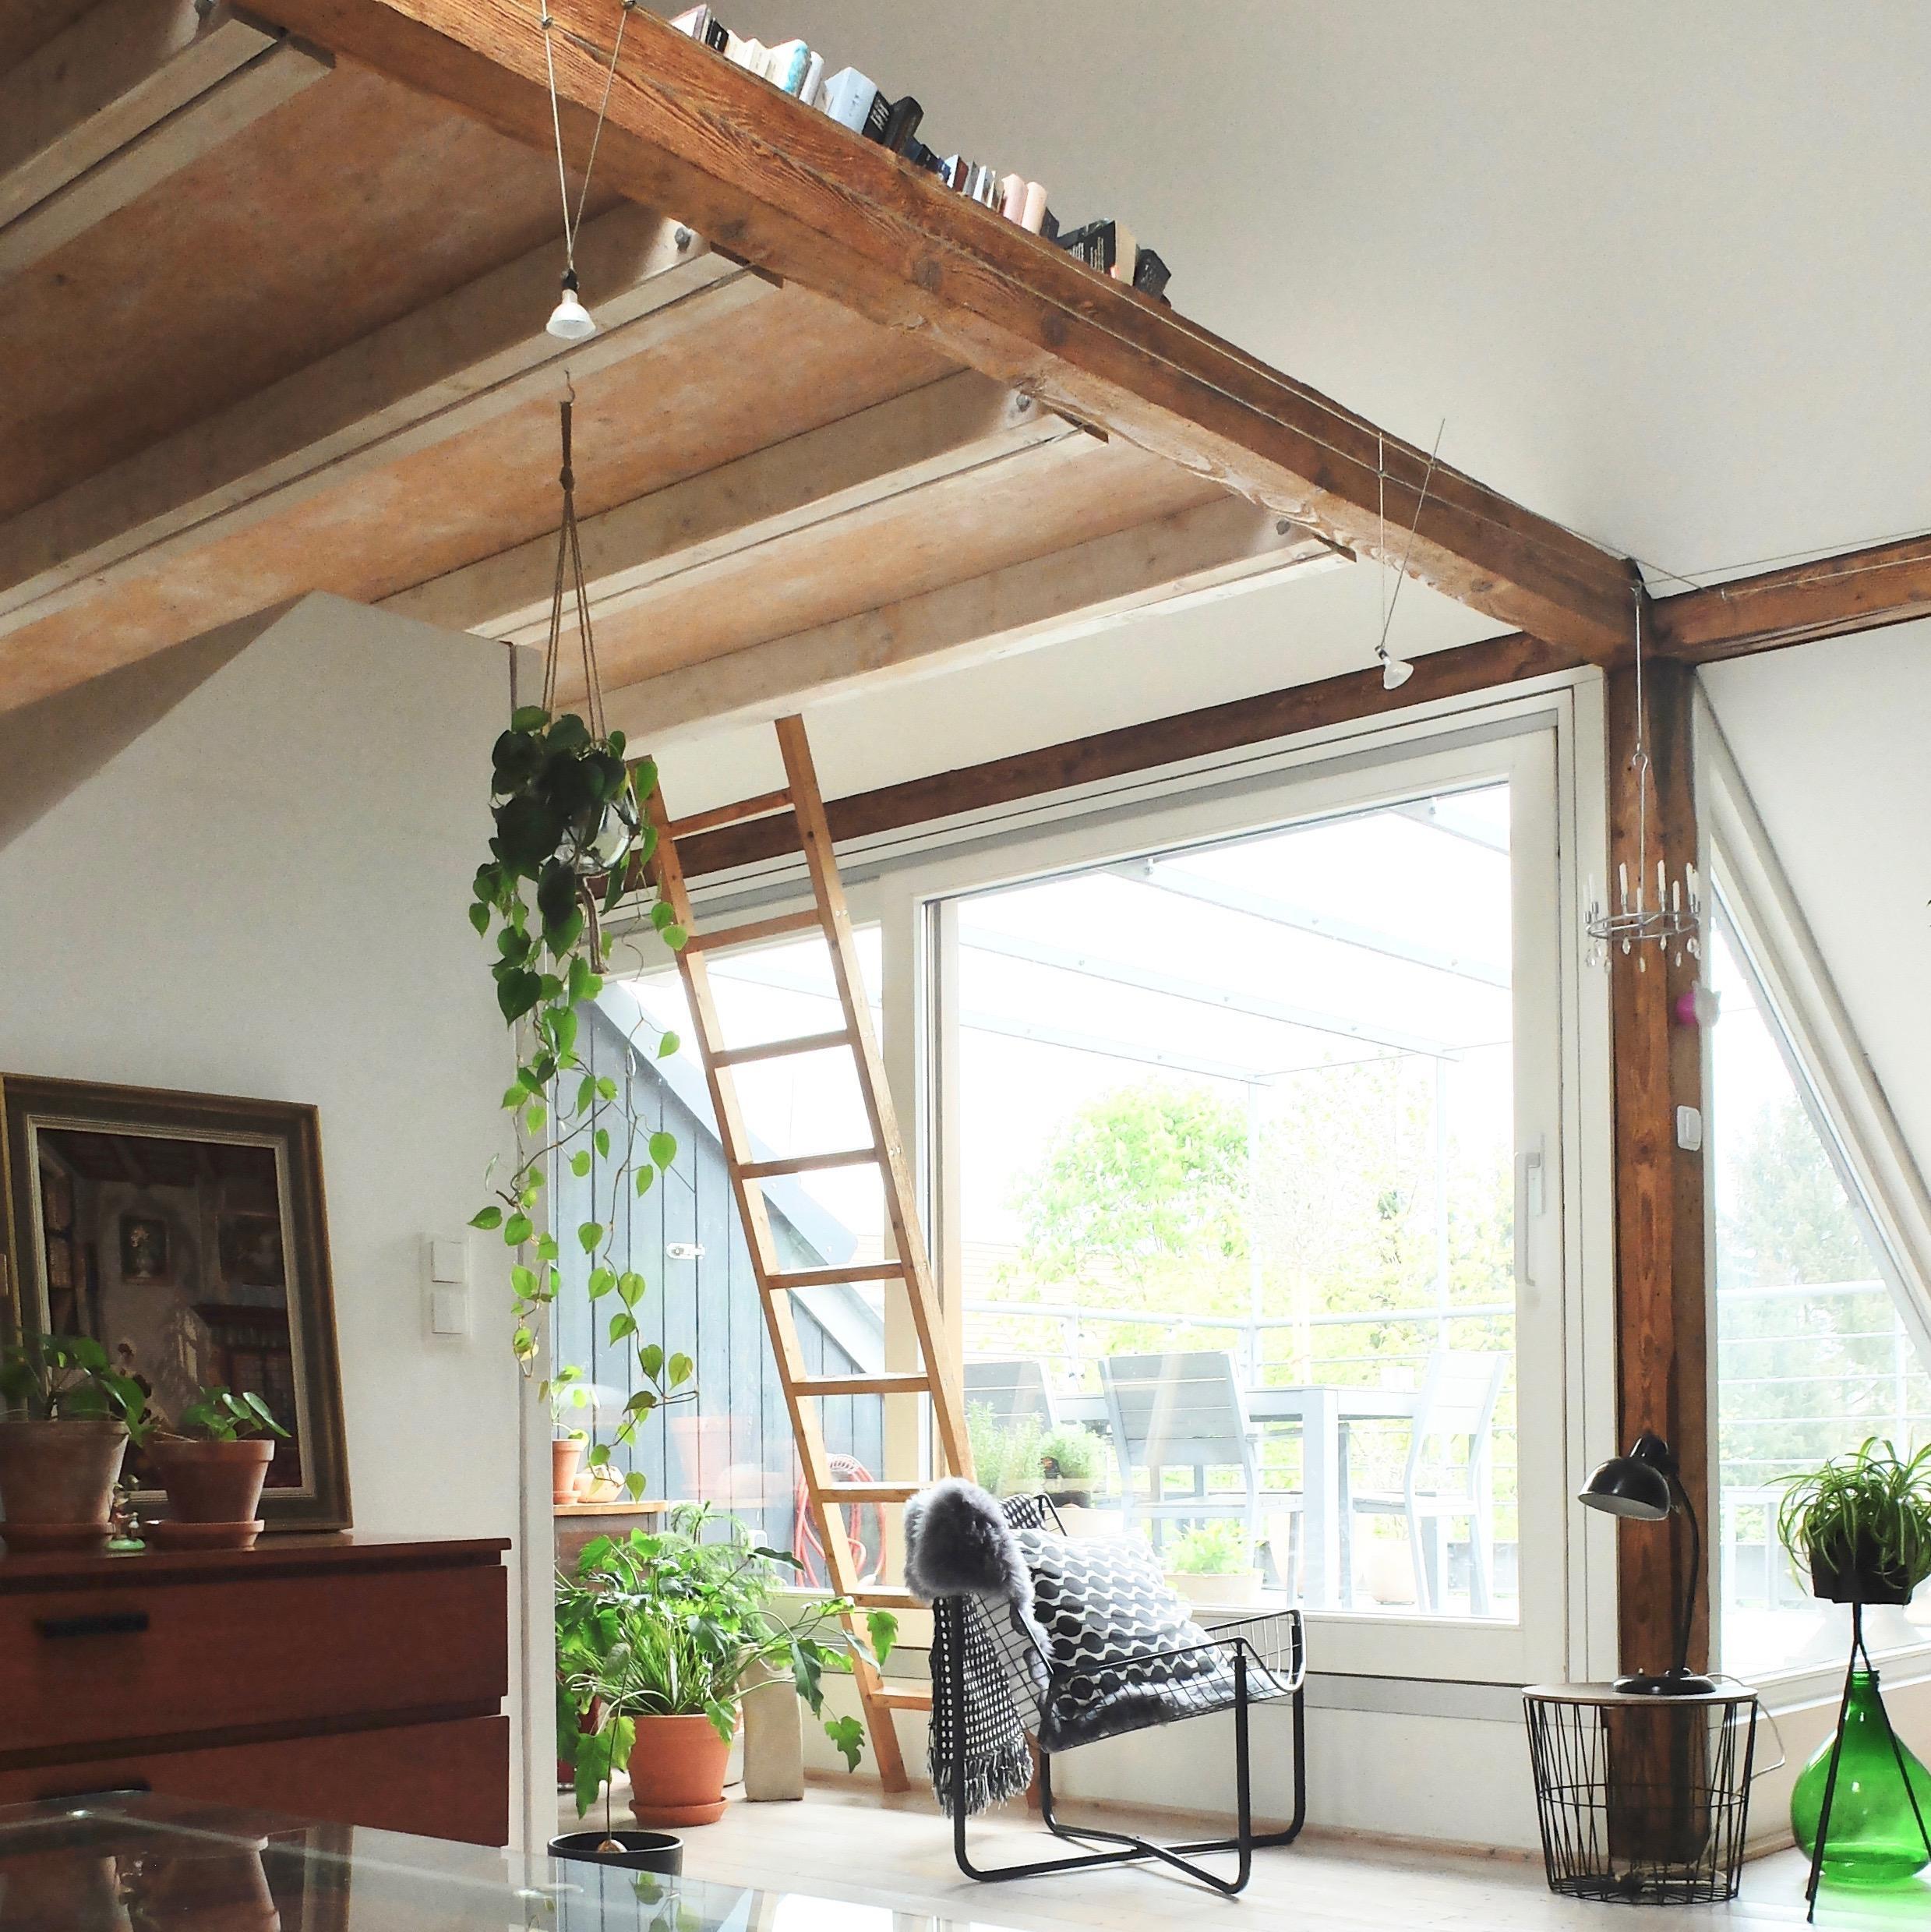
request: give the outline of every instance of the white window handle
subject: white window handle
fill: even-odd
[[[1516,1276],[1520,1287],[1533,1290],[1536,1286],[1530,1265],[1529,1221],[1542,1215],[1545,1204],[1544,1164],[1542,1139],[1539,1136],[1532,1146],[1520,1151],[1516,1157],[1516,1187],[1513,1224]]]

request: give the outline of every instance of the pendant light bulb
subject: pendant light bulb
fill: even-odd
[[[1389,655],[1383,645],[1378,648],[1378,655],[1382,662],[1383,688],[1389,692],[1397,690],[1405,684],[1413,675],[1414,668],[1412,663]]]
[[[573,270],[567,270],[562,279],[560,298],[546,323],[546,332],[552,337],[567,341],[581,341],[597,333],[597,323],[578,298],[577,278]]]

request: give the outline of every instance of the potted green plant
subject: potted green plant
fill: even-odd
[[[773,1673],[788,1679],[814,1713],[823,1718],[824,1673],[849,1671],[859,1648],[840,1626],[853,1606],[842,1598],[813,1600],[787,1618],[774,1604],[777,1591],[800,1567],[788,1552],[755,1546],[741,1523],[700,1504],[674,1510],[665,1527],[587,1545],[575,1579],[560,1579],[560,1640],[573,1665],[567,1687],[577,1711],[596,1705],[601,1717],[596,1733],[572,1740],[579,1815],[587,1813],[617,1768],[628,1767],[634,1817],[645,1827],[709,1824],[722,1814],[725,1768],[744,1696]],[[854,1716],[824,1718],[825,1731],[854,1770],[863,1753],[863,1726]],[[876,1610],[867,1615],[871,1660],[882,1662],[896,1634],[896,1619]]]
[[[1083,1510],[1091,1507],[1095,1479],[1100,1467],[1100,1439],[1093,1431],[1075,1424],[1049,1431],[1040,1441],[1038,1452],[1043,1489],[1063,1511],[1068,1507]]]
[[[1191,1602],[1204,1605],[1244,1605],[1258,1602],[1261,1592],[1262,1574],[1252,1563],[1251,1546],[1243,1525],[1228,1518],[1199,1524],[1176,1539],[1164,1552],[1167,1582]]]
[[[478,933],[495,941],[492,973],[500,1009],[517,1041],[517,1070],[500,1103],[514,1122],[517,1158],[470,1224],[498,1234],[512,1253],[513,1351],[527,1373],[534,1373],[546,1317],[562,1287],[561,1242],[572,1238],[583,1256],[588,1298],[611,1302],[606,1344],[634,1351],[632,1391],[616,1412],[609,1442],[593,1442],[588,1431],[563,1431],[554,1449],[553,1495],[570,1500],[581,1459],[602,1470],[659,1405],[694,1397],[691,1358],[646,1342],[635,1312],[648,1287],[644,1274],[616,1251],[627,1222],[622,1201],[643,1196],[676,1159],[676,1138],[641,1121],[630,1082],[592,1068],[577,1051],[580,1009],[603,989],[600,919],[641,881],[656,839],[641,809],[657,785],[652,765],[627,763],[623,733],[534,705],[517,708],[492,749],[491,856],[475,872],[469,918]],[[609,1207],[567,1232],[545,1226],[541,1193],[553,1165],[584,1179],[599,1161],[598,1184],[609,1190]],[[686,935],[661,899],[651,905],[649,920],[669,945],[680,948]],[[664,1032],[654,1042],[658,1058],[677,1051],[677,1036]],[[569,1386],[576,1372],[560,1370],[542,1393]],[[632,1494],[641,1492],[641,1475],[624,1479]]]
[[[1041,1485],[1040,1449],[1043,1430],[1038,1416],[1026,1415],[1002,1421],[988,1405],[976,1403],[968,1406],[967,1424],[976,1479],[981,1486],[994,1496],[1037,1493]]]
[[[559,1505],[574,1501],[583,1456],[588,1443],[588,1432],[584,1428],[570,1426],[565,1412],[591,1406],[589,1386],[583,1382],[581,1370],[573,1365],[556,1369],[545,1386],[555,1432],[552,1439],[552,1500]]]
[[[1780,1538],[1797,1565],[1808,1571],[1814,1595],[1833,1602],[1901,1605],[1908,1603],[1917,1586],[1931,1574],[1931,1445],[1906,1460],[1889,1440],[1872,1438],[1852,1453],[1830,1459],[1816,1470],[1788,1479],[1777,1518]]]
[[[5,1510],[0,1533],[13,1551],[83,1550],[104,1545],[110,1532],[114,1490],[128,1442],[144,1439],[148,1424],[145,1396],[136,1382],[110,1366],[104,1349],[91,1337],[25,1333],[0,1350],[0,1509]]]
[[[277,1439],[288,1437],[260,1394],[211,1385],[201,1388],[168,1429],[156,1429],[146,1447],[169,1499],[173,1516],[150,1525],[149,1533],[157,1548],[251,1549],[264,1526],[256,1513]]]

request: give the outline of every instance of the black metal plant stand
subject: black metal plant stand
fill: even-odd
[[[1845,1719],[1851,1702],[1854,1681],[1860,1665],[1875,1677],[1877,1669],[1866,1646],[1863,1630],[1863,1602],[1860,1598],[1852,1600],[1852,1642],[1833,1742],[1806,1887],[1806,1923],[1813,1923],[1845,1739]],[[1877,1701],[1898,1773],[1928,1856],[1931,1856],[1931,1829],[1921,1810],[1913,1781],[1909,1775],[1901,1744],[1881,1698]]]
[[[1228,1661],[1234,1689],[1230,1708],[1234,1718],[1237,1826],[1232,1836],[1167,1845],[1131,1834],[1064,1824],[1055,1812],[1051,1783],[1051,1751],[1039,1752],[1038,1787],[1043,1821],[1054,1837],[1082,1849],[1073,1855],[995,1867],[974,1864],[967,1845],[967,1814],[962,1799],[953,1806],[955,1853],[960,1870],[976,1881],[997,1882],[1123,1863],[1156,1860],[1227,1896],[1237,1895],[1248,1883],[1254,1850],[1290,1845],[1303,1829],[1306,1810],[1304,1735],[1304,1627],[1298,1609],[1278,1614],[1290,1627],[1291,1659],[1287,1687],[1291,1708],[1294,1802],[1291,1823],[1280,1830],[1256,1834],[1252,1826],[1250,1735],[1251,1672],[1259,1672],[1266,1686],[1281,1684],[1275,1665],[1244,1637],[1223,1634],[1208,1643],[1135,1660],[1151,1662],[1216,1651]],[[951,1699],[955,1793],[963,1793],[966,1778],[966,1687],[962,1669],[937,1690]],[[952,1656],[962,1658],[969,1598],[947,1596],[934,1602],[934,1617],[945,1622]],[[1234,1874],[1224,1877],[1196,1862],[1202,1856],[1234,1853]]]

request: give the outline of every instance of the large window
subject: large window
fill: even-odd
[[[1536,1608],[1560,1644],[1561,1295],[1522,1295],[1525,1280],[1557,1277],[1554,836],[1550,766],[1541,740],[1441,761],[1452,780],[1391,791],[1387,775],[1277,793],[1288,821],[1063,866],[950,899],[941,995],[957,1065],[948,1111],[967,1398],[981,1471],[1015,1489],[1057,1470],[1087,1530],[1144,1529],[1185,1587],[1204,1602],[1295,1599],[1333,1617],[1516,1630],[1527,1623],[1524,1515],[1536,1515]],[[1527,1425],[1516,1400],[1530,1360],[1545,1396]]]
[[[1721,1651],[1724,1667],[1747,1679],[1839,1659],[1848,1642],[1847,1613],[1814,1599],[1777,1542],[1776,1519],[1782,1478],[1883,1436],[1905,1450],[1931,1439],[1931,1378],[1900,1313],[1902,1280],[1864,1205],[1819,1101],[1726,909],[1718,909],[1710,970],[1721,1005],[1711,1045],[1711,1170],[1715,1234]],[[1931,1640],[1931,1605],[1922,1591],[1912,1610],[1872,1610],[1868,1623],[1873,1648],[1894,1648]]]

